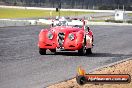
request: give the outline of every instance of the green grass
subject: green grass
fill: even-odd
[[[132,13],[127,14],[130,16],[132,16]]]
[[[58,16],[59,14],[59,12],[47,10],[33,10],[23,9],[19,9],[5,8],[0,8],[0,18],[26,18],[41,17],[50,17],[51,16],[51,12],[52,12],[52,16]],[[94,12],[84,12],[70,11],[61,11],[60,14],[60,16],[77,16],[83,14],[90,14]]]

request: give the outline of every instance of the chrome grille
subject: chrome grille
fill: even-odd
[[[59,32],[61,33],[58,33],[58,42],[60,47],[64,47],[63,46],[65,35],[63,32]]]

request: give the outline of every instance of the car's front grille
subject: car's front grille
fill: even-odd
[[[64,47],[63,46],[65,35],[63,32],[59,32],[61,33],[58,33],[58,42],[60,47]]]

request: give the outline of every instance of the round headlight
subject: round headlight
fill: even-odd
[[[70,35],[68,36],[71,41],[74,40],[74,34],[70,33],[72,34],[68,34]]]
[[[50,32],[48,32],[48,37],[50,40],[53,39],[53,34]]]

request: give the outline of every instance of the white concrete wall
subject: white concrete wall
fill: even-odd
[[[32,25],[36,25],[36,21],[34,20],[19,20],[5,19],[1,19],[0,22],[0,27],[14,26],[25,26]]]

